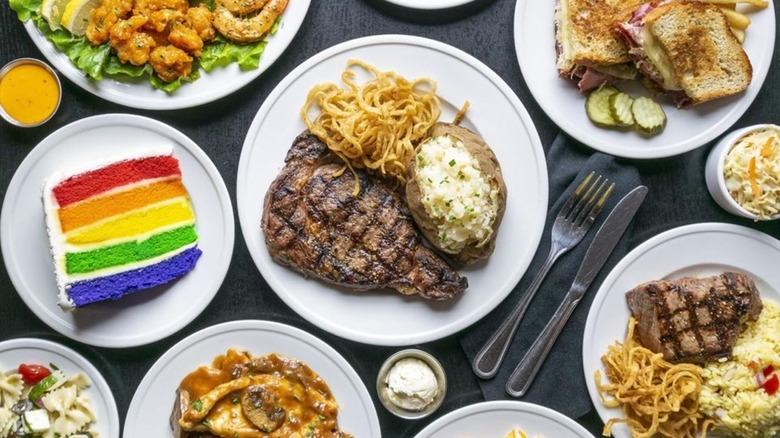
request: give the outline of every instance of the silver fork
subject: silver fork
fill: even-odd
[[[578,244],[594,222],[614,187],[614,183],[605,189],[608,180],[599,175],[591,185],[595,172],[591,172],[583,180],[570,196],[561,209],[552,226],[550,251],[544,263],[522,298],[507,318],[486,343],[473,360],[473,369],[477,376],[485,379],[493,377],[497,372],[518,327],[530,303],[554,262],[563,254]]]

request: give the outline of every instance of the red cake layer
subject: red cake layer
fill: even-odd
[[[177,158],[170,156],[155,156],[146,158],[126,160],[111,164],[96,170],[90,171],[65,179],[53,188],[53,193],[60,207],[81,201],[97,194],[125,185],[141,181],[145,179],[167,177],[181,174]]]

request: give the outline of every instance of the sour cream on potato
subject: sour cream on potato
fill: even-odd
[[[421,201],[428,215],[438,228],[438,239],[443,250],[454,254],[459,252],[468,245],[480,246],[489,241],[493,232],[492,226],[498,213],[498,188],[492,188],[490,183],[481,171],[478,160],[471,155],[463,143],[457,138],[447,135],[431,137],[420,146],[416,157],[417,163],[417,179],[421,193]]]

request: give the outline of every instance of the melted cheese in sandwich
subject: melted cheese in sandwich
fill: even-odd
[[[570,63],[570,54],[572,53],[571,40],[571,32],[569,28],[569,24],[566,18],[568,14],[568,0],[559,0],[556,9],[556,23],[558,27],[558,31],[556,34],[561,51],[561,55],[558,59],[558,68],[561,69],[567,67],[561,64]]]
[[[656,66],[664,81],[663,85],[666,90],[681,90],[682,88],[679,84],[672,68],[671,63],[665,51],[657,43],[647,25],[642,28],[640,43],[648,59]]]

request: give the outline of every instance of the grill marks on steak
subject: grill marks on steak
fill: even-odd
[[[748,319],[756,320],[762,309],[762,303],[754,282],[749,276],[740,273],[726,272],[717,276],[702,278],[692,278],[688,277],[673,281],[655,281],[642,284],[626,293],[628,305],[637,322],[637,334],[642,345],[655,352],[661,352],[667,361],[700,363],[714,359],[731,356],[732,348]]]
[[[467,280],[449,267],[442,259],[422,244],[421,238],[405,203],[391,186],[358,170],[361,190],[357,196],[353,196],[354,179],[351,173],[335,176],[342,166],[334,161],[326,146],[312,134],[305,132],[296,138],[285,160],[286,165],[271,185],[266,195],[262,223],[266,244],[273,259],[302,273],[332,283],[360,290],[390,287],[404,294],[418,293],[428,299],[450,299],[462,293],[467,288]]]

